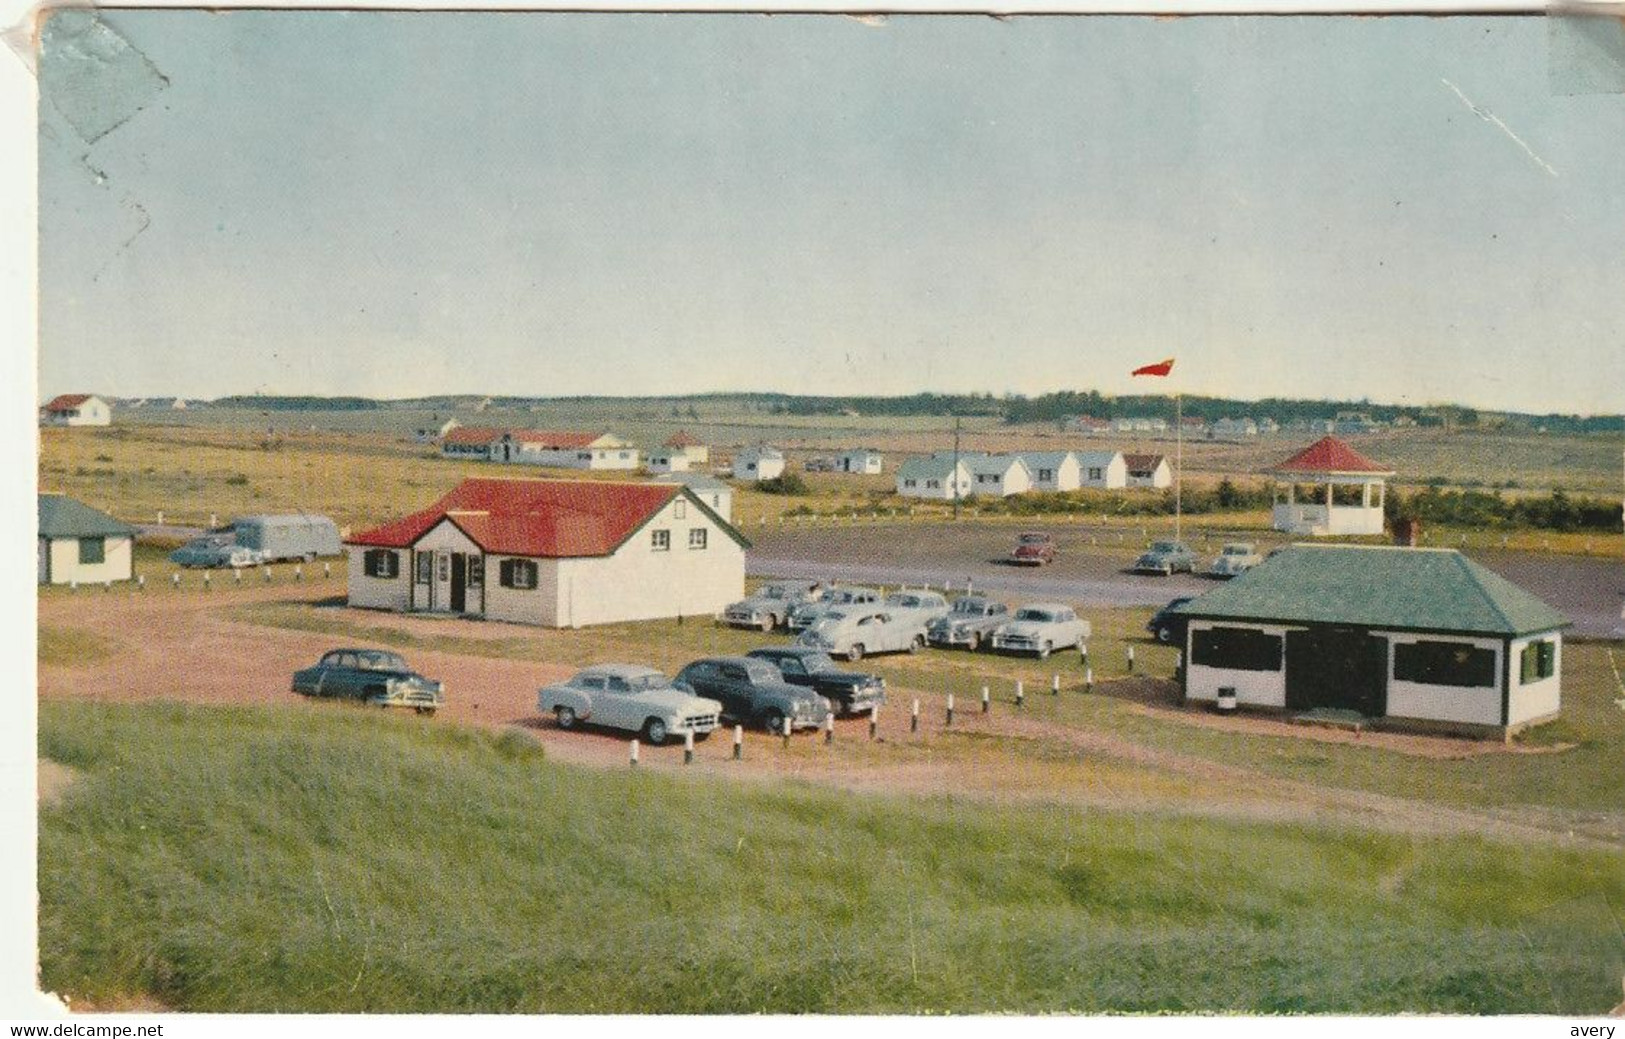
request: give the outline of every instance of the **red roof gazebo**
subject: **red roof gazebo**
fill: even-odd
[[[1384,532],[1385,480],[1396,472],[1376,463],[1334,436],[1327,436],[1269,470],[1287,478],[1285,500],[1277,499],[1273,512],[1274,528],[1288,533],[1315,535],[1370,535]],[[1315,497],[1300,502],[1296,496],[1298,485],[1308,483],[1317,487]]]

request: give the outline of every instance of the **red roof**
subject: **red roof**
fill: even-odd
[[[57,411],[72,410],[78,407],[90,399],[92,395],[86,394],[67,394],[56,397],[44,406],[44,410],[51,411]]]
[[[605,435],[600,433],[515,429],[507,432],[517,442],[537,444],[545,448],[560,449],[572,449],[590,446]]]
[[[1377,475],[1393,475],[1393,470],[1387,469],[1367,458],[1336,437],[1326,436],[1292,457],[1274,467],[1274,471],[1300,473],[1367,473]]]
[[[1164,460],[1164,456],[1157,454],[1125,454],[1125,463],[1127,471],[1136,472],[1154,471]]]
[[[499,428],[459,426],[447,432],[443,438],[443,443],[454,444],[484,445],[492,443],[504,436],[505,430]]]
[[[611,553],[684,490],[683,485],[596,481],[528,480],[475,478],[465,480],[432,507],[350,537],[349,544],[406,549],[444,519],[448,519],[487,553],[545,558],[603,556]]]
[[[702,446],[702,442],[690,434],[685,429],[675,434],[664,442],[662,446],[673,448],[681,448]]]

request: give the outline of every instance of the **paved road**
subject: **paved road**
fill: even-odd
[[[1112,606],[1159,606],[1175,596],[1197,594],[1214,586],[1208,579],[1186,575],[1152,576],[1123,572],[1138,552],[1139,541],[1130,534],[1120,548],[1113,543],[1090,544],[1090,531],[1057,533],[1057,562],[1039,569],[1014,568],[1001,561],[1013,538],[1013,528],[968,522],[955,525],[886,525],[853,528],[752,531],[755,542],[746,562],[751,575],[790,577],[871,584],[948,586],[961,591],[969,580],[975,588],[1026,600],[1057,599]],[[1538,596],[1574,620],[1574,635],[1625,638],[1625,566],[1617,559],[1494,551],[1473,551],[1470,556]]]

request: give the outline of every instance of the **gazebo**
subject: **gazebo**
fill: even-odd
[[[1336,437],[1327,436],[1270,470],[1285,479],[1285,500],[1277,493],[1273,509],[1273,525],[1276,530],[1298,535],[1381,535],[1384,529],[1385,479],[1396,474],[1367,458]],[[1315,486],[1314,494],[1299,501],[1296,491],[1301,483]]]

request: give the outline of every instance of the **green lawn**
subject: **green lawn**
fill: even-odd
[[[1502,845],[1474,838],[1428,840],[1358,831],[837,794],[787,783],[745,784],[654,772],[588,770],[548,763],[531,739],[324,705],[261,709],[50,702],[41,704],[41,753],[80,772],[64,797],[40,813],[40,926],[43,987],[105,1004],[144,997],[184,1011],[509,1011],[686,1012],[1135,1011],[1599,1013],[1616,1003],[1624,949],[1617,917],[1625,902],[1625,854]]]

